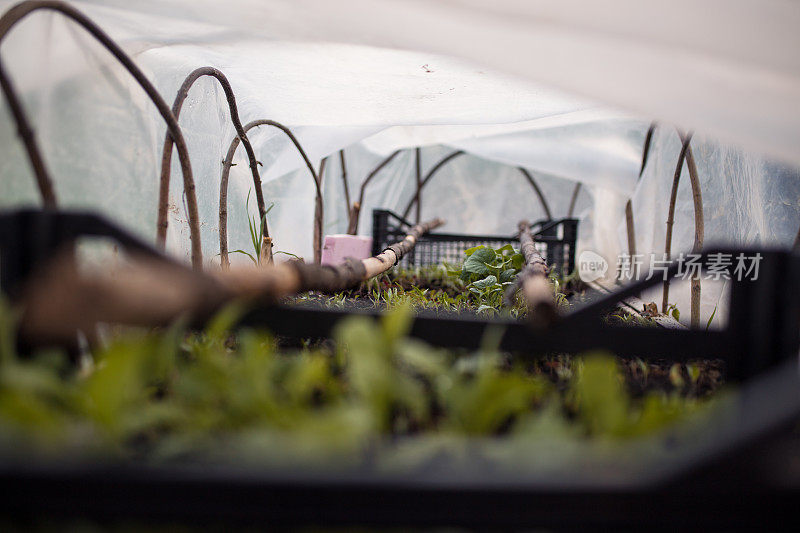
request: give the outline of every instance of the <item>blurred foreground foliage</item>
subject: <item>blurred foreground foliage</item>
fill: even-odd
[[[190,332],[180,322],[160,331],[116,330],[105,344],[76,367],[61,353],[43,352],[22,360],[14,351],[14,315],[5,305],[0,312],[0,444],[7,449],[57,454],[74,453],[148,462],[242,459],[278,465],[377,465],[417,466],[445,451],[459,450],[475,436],[530,451],[533,442],[548,442],[560,449],[571,443],[610,442],[649,435],[706,407],[709,401],[654,391],[635,398],[628,393],[616,359],[600,352],[569,360],[560,367],[562,384],[496,350],[496,331],[475,354],[433,348],[407,336],[414,315],[408,305],[396,308],[379,321],[357,316],[341,322],[332,341],[295,349],[280,348],[270,333],[252,330],[230,331],[242,310],[234,305],[219,313],[203,332]]]

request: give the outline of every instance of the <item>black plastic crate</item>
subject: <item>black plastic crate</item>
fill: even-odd
[[[433,265],[446,263],[459,265],[464,259],[464,251],[473,247],[483,245],[495,248],[510,244],[516,248],[520,246],[518,236],[494,236],[458,234],[428,233],[418,241],[413,251],[400,260],[399,266],[406,268]],[[564,275],[571,273],[575,267],[575,248],[578,220],[571,218],[554,220],[541,220],[531,225],[536,247],[554,271]],[[373,255],[377,255],[388,246],[403,239],[413,224],[389,210],[375,209],[373,213]]]

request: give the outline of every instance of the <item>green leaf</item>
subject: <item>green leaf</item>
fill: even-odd
[[[515,251],[511,244],[507,244],[503,246],[495,250],[495,251],[498,255],[502,255],[504,256],[508,255],[512,255],[516,252]]]
[[[251,259],[258,266],[258,262],[255,257],[251,254],[243,250],[239,249],[235,250],[233,250],[228,253],[239,253],[245,255]]]
[[[494,251],[485,247],[481,247],[473,252],[466,260],[462,268],[462,274],[467,273],[470,277],[475,276],[482,278],[492,273],[490,266],[497,256]]]
[[[209,340],[222,343],[227,339],[231,329],[239,319],[243,316],[245,309],[242,304],[235,302],[227,305],[215,314],[206,327],[205,332]]]
[[[486,248],[486,246],[482,245],[474,247],[468,249],[464,252],[467,257],[471,256],[477,250]]]
[[[547,390],[547,386],[542,380],[528,377],[518,373],[502,373],[492,364],[488,362],[480,365],[477,376],[473,379],[460,379],[452,388],[446,398],[448,410],[452,416],[451,422],[468,434],[485,434],[494,432],[508,421],[528,411],[533,400],[541,395]]]
[[[592,432],[596,434],[615,435],[623,433],[626,427],[628,408],[628,398],[624,391],[616,361],[612,355],[594,354],[585,358],[579,372],[574,388],[578,400],[579,414]]]
[[[413,310],[410,305],[404,304],[394,309],[391,313],[387,313],[382,319],[381,323],[387,344],[391,346],[399,339],[407,335],[411,328],[413,321]]]
[[[513,282],[514,279],[517,273],[516,269],[506,269],[500,274],[499,278],[499,282],[505,284],[503,283]]]
[[[299,260],[300,259],[302,259],[297,255],[289,252],[283,251],[276,251],[275,250],[274,255],[284,254]]]
[[[519,253],[515,253],[511,258],[511,263],[513,268],[518,271],[522,269],[525,263],[525,260],[523,255]]]
[[[482,279],[474,282],[470,285],[480,290],[484,290],[489,288],[498,283],[497,277],[490,275]]]
[[[708,330],[713,320],[717,310],[717,306],[715,306],[709,319],[707,323],[706,330]]]

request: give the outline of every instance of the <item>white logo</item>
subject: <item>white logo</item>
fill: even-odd
[[[578,273],[581,280],[585,282],[592,282],[605,276],[608,269],[608,262],[601,256],[593,251],[585,250],[579,255],[578,262]]]

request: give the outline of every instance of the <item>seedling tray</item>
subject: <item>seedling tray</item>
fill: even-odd
[[[193,465],[165,467],[58,462],[27,464],[7,458],[0,463],[0,479],[9,490],[0,501],[0,513],[20,520],[53,518],[143,523],[170,523],[275,526],[458,526],[474,528],[554,528],[558,529],[613,528],[677,529],[686,528],[796,530],[800,523],[795,507],[800,495],[800,474],[791,465],[797,454],[785,452],[798,442],[786,439],[787,430],[800,416],[800,383],[795,362],[789,362],[743,386],[735,409],[701,429],[683,433],[683,446],[647,464],[628,459],[622,450],[618,463],[594,465],[586,463],[538,472],[500,474],[478,468],[454,471],[431,466],[425,471],[406,475],[351,471],[335,473],[261,469],[248,466]]]
[[[502,328],[501,348],[523,358],[549,353],[575,353],[600,348],[622,355],[680,361],[711,357],[725,360],[729,380],[740,381],[739,390],[725,415],[698,426],[674,428],[674,446],[654,460],[641,460],[622,452],[615,463],[589,461],[533,471],[508,469],[500,472],[476,465],[457,470],[433,463],[423,471],[390,474],[367,469],[338,471],[270,469],[231,464],[154,466],[60,461],[28,463],[9,453],[0,458],[0,480],[10,489],[0,502],[3,515],[26,518],[63,516],[115,520],[209,523],[213,522],[282,525],[375,525],[504,527],[694,527],[793,529],[800,525],[795,505],[800,495],[800,472],[795,468],[797,443],[786,435],[800,417],[800,379],[797,372],[799,302],[784,295],[800,293],[800,257],[786,251],[758,250],[762,258],[759,278],[731,282],[731,303],[724,329],[714,331],[612,326],[601,321],[604,313],[616,303],[662,281],[655,279],[641,281],[587,304],[545,328],[506,319],[483,320],[475,316],[417,316],[410,334],[438,346],[476,348],[488,327]],[[0,256],[3,262],[3,282],[15,286],[43,262],[54,249],[84,234],[112,237],[124,247],[147,253],[147,246],[96,216],[27,212],[0,216]],[[375,310],[348,311],[284,305],[254,309],[239,325],[268,327],[281,336],[300,339],[327,337],[340,319],[357,313],[378,318]]]
[[[481,245],[496,248],[508,245],[519,248],[519,240],[516,235],[506,236],[495,236],[437,233],[427,233],[418,241],[413,251],[401,260],[399,265],[406,268],[436,265],[444,263],[457,264],[464,260],[464,250]],[[573,271],[575,266],[575,247],[578,219],[566,218],[551,221],[543,220],[532,224],[534,239],[537,247],[549,266],[562,275],[567,275]],[[413,224],[390,210],[373,210],[373,255],[377,255],[389,245],[403,238]]]

